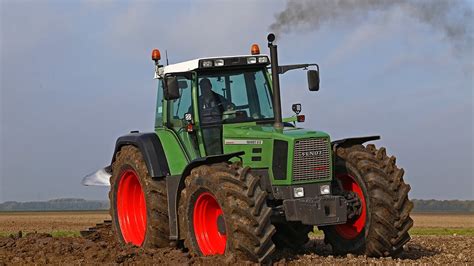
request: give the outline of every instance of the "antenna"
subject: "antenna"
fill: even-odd
[[[168,57],[167,50],[165,50],[166,62],[167,65],[169,65]]]

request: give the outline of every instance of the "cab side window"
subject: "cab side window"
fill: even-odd
[[[156,104],[155,123],[155,128],[164,126],[163,125],[163,81],[164,80],[160,79],[158,81],[157,100]]]
[[[185,77],[178,76],[178,82],[180,90],[180,98],[170,101],[169,100],[168,109],[169,113],[168,118],[169,116],[169,121],[173,127],[182,127],[183,119],[185,114],[189,112],[190,108],[192,111],[192,84],[191,80]]]

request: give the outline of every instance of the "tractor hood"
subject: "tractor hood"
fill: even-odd
[[[299,183],[322,182],[326,182],[331,179],[332,165],[330,142],[329,136],[326,132],[317,131],[294,127],[285,127],[282,129],[277,129],[270,124],[266,125],[247,124],[243,125],[232,124],[223,126],[223,139],[224,153],[229,153],[243,151],[246,153],[242,156],[243,163],[255,169],[268,169],[273,185],[289,185]],[[313,167],[310,169],[321,169],[317,180],[303,177],[295,178],[297,172],[293,171],[295,166],[299,167],[303,167],[304,165]]]
[[[305,129],[301,128],[293,127],[285,127],[282,129],[277,129],[272,126],[268,124],[264,125],[239,125],[233,124],[231,125],[224,125],[224,144],[233,144],[232,141],[234,139],[260,140],[277,139],[281,140],[292,141],[297,139],[314,138],[329,138],[328,134],[324,132]]]

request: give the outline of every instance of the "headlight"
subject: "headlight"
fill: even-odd
[[[328,185],[321,185],[320,188],[320,194],[323,195],[330,194],[330,186]]]
[[[203,61],[202,64],[203,67],[212,67],[213,66],[213,62],[209,60],[205,60],[207,61]]]
[[[222,59],[218,59],[214,61],[214,65],[217,66],[223,66],[224,64],[224,60]]]
[[[302,187],[297,187],[295,188],[294,189],[294,197],[297,198],[304,197],[304,188]]]
[[[266,57],[259,57],[258,60],[259,63],[267,63],[268,62],[268,58]]]
[[[249,64],[253,64],[257,62],[257,59],[254,57],[248,57],[247,60],[248,65]]]

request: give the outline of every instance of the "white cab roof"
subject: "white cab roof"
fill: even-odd
[[[194,70],[198,68],[199,66],[199,60],[201,59],[196,59],[192,60],[186,61],[180,63],[169,65],[163,67],[164,73],[165,74],[172,73],[185,72]]]
[[[198,69],[199,67],[199,61],[201,60],[205,60],[210,59],[210,60],[223,58],[242,57],[249,57],[268,56],[264,54],[261,54],[257,55],[240,55],[230,56],[214,57],[200,58],[169,65],[163,67],[163,74],[173,73],[186,72]]]

